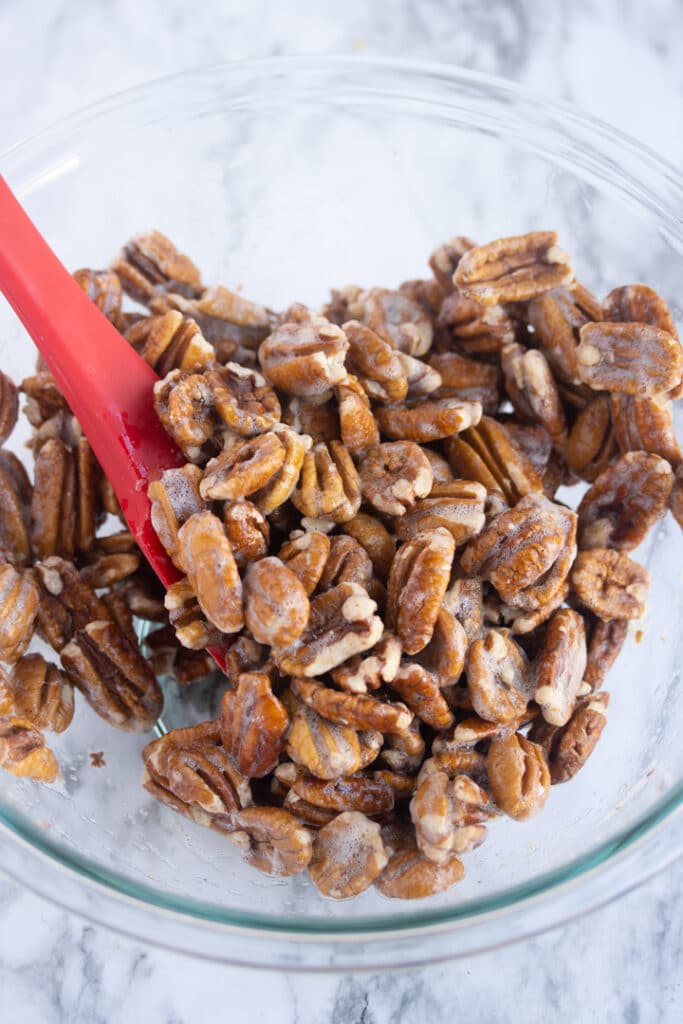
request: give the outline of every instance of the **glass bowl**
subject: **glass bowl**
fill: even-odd
[[[570,109],[553,105],[492,77],[435,66],[348,59],[295,59],[239,63],[171,77],[104,101],[20,144],[1,157],[0,167],[55,250],[70,267],[106,265],[130,234],[157,226],[196,260],[208,282],[223,282],[276,309],[296,300],[319,306],[331,287],[353,282],[390,285],[425,274],[427,257],[434,245],[460,232],[481,241],[538,228],[556,228],[574,260],[578,278],[600,295],[617,284],[643,280],[660,290],[680,319],[680,283],[683,276],[683,181],[674,169],[624,136]],[[553,788],[544,812],[530,823],[497,820],[484,847],[467,856],[465,881],[439,897],[406,903],[385,900],[373,890],[349,902],[325,901],[305,878],[274,880],[244,866],[231,843],[160,806],[140,788],[140,751],[147,738],[111,731],[80,699],[73,727],[55,743],[64,778],[52,788],[0,775],[0,863],[9,873],[49,898],[96,921],[151,942],[224,961],[308,969],[393,967],[471,953],[553,926],[637,884],[683,849],[683,819],[676,812],[683,795],[683,689],[680,672],[683,535],[671,518],[662,521],[637,556],[649,565],[654,579],[647,617],[629,639],[608,683],[612,696],[608,726],[588,767],[570,784]],[[1,368],[18,379],[32,370],[35,350],[5,304],[0,307]],[[215,703],[215,684],[178,691],[168,684],[167,725],[200,720]],[[103,750],[106,766],[93,768],[87,754]],[[20,453],[27,434],[18,428],[11,444]]]

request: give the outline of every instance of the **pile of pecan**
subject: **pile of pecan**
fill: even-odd
[[[349,287],[334,292],[321,313],[298,304],[278,314],[220,286],[205,287],[196,266],[157,231],[133,239],[109,271],[78,270],[79,284],[160,376],[153,393],[157,415],[188,461],[150,486],[153,524],[183,579],[162,593],[141,559],[105,477],[50,374],[42,366],[21,384],[33,432],[34,483],[13,453],[0,449],[0,656],[12,669],[0,676],[0,764],[13,773],[50,781],[59,769],[43,733],[66,729],[74,713],[74,687],[115,727],[147,732],[162,712],[161,674],[187,685],[211,671],[206,646],[224,647],[227,667],[220,719],[171,731],[145,747],[143,785],[170,808],[226,835],[260,871],[287,876],[306,870],[322,895],[344,899],[373,884],[387,897],[414,898],[441,892],[463,877],[462,856],[481,844],[494,816],[528,819],[544,806],[551,784],[571,780],[592,753],[605,725],[609,696],[600,688],[626,637],[628,622],[643,615],[650,576],[630,555],[668,507],[683,526],[683,462],[672,424],[672,401],[682,393],[683,352],[667,305],[642,283],[617,288],[601,303],[577,281],[554,232],[536,232],[479,246],[458,236],[430,256],[431,276],[390,289]],[[18,415],[18,390],[3,374],[0,378],[0,435],[5,441]],[[34,631],[58,653],[61,666],[27,650]],[[140,650],[133,619],[157,623]],[[575,511],[564,487],[588,483]],[[124,292],[138,306],[124,311]]]

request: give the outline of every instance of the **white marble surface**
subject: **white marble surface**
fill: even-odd
[[[228,58],[305,52],[401,55],[451,62],[506,75],[558,99],[569,100],[628,131],[679,165],[683,157],[683,8],[678,0],[575,0],[570,4],[522,0],[401,0],[386,4],[369,0],[238,0],[190,5],[184,0],[0,0],[0,148],[88,101],[161,74]],[[0,1006],[3,1020],[20,1019],[25,1024],[71,1024],[146,1020],[147,1024],[187,1024],[227,1015],[235,1024],[252,1019],[340,1024],[469,1020],[471,1024],[516,1021],[678,1022],[683,1018],[683,863],[679,863],[609,908],[527,943],[469,960],[397,975],[341,977],[267,975],[208,964],[155,950],[89,925],[36,898],[0,874]]]

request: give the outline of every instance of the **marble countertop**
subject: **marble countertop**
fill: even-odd
[[[679,0],[578,0],[571,4],[544,4],[530,0],[398,0],[391,4],[328,0],[238,0],[192,5],[183,0],[110,0],[106,5],[84,0],[27,0],[0,4],[0,149],[91,100],[160,75],[230,58],[301,53],[343,53],[399,55],[458,64],[508,76],[554,98],[570,101],[632,134],[680,166],[683,159],[683,10]],[[683,861],[615,904],[538,938],[476,958],[404,973],[345,977],[262,974],[200,962],[151,948],[92,926],[44,902],[0,874],[0,1003],[3,1019],[20,1018],[23,1024],[89,1024],[144,1020],[149,1024],[192,1024],[227,1012],[234,1024],[259,1018],[284,1024],[372,1024],[452,1021],[467,1017],[469,1024],[551,1020],[611,1024],[665,1023],[683,1020]]]

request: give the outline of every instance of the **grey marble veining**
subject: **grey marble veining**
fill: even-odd
[[[565,4],[523,0],[398,0],[393,3],[327,0],[241,0],[191,5],[185,0],[22,0],[0,0],[0,149],[87,102],[159,75],[231,58],[300,53],[392,54],[459,64],[511,77],[552,98],[571,101],[641,139],[677,165],[683,158],[683,9],[679,0],[578,0]],[[343,977],[266,975],[203,963],[148,947],[90,925],[42,901],[0,875],[0,1006],[3,1020],[17,1018],[24,1024],[89,1024],[144,1020],[150,1024],[186,1024],[224,1017],[238,1024],[258,1018],[283,1024],[412,1024],[466,1019],[472,1024],[549,1021],[598,1022],[602,1024],[672,1024],[683,1019],[683,866],[681,862],[615,904],[537,939],[471,959],[400,974]]]

